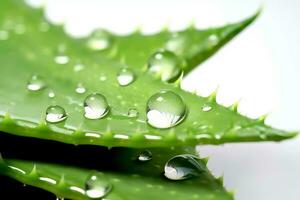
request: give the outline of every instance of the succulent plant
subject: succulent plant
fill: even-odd
[[[238,113],[238,103],[226,108],[216,102],[216,91],[207,98],[182,90],[180,84],[181,79],[213,54],[256,19],[260,12],[240,22],[206,30],[198,30],[192,26],[183,31],[172,33],[166,29],[154,35],[144,35],[138,30],[130,35],[122,36],[113,34],[105,30],[97,30],[87,38],[79,39],[71,38],[64,33],[62,26],[54,26],[44,19],[42,9],[32,9],[21,1],[2,0],[0,10],[0,129],[1,133],[0,150],[3,156],[0,160],[0,174],[14,179],[27,185],[34,186],[50,192],[60,198],[77,199],[104,199],[108,200],[129,199],[233,199],[232,195],[223,188],[222,181],[212,176],[206,166],[206,160],[197,157],[193,147],[198,144],[220,144],[228,142],[261,141],[278,141],[294,137],[298,133],[275,129],[263,123],[265,118],[251,119]]]

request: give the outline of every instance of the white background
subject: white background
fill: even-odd
[[[270,113],[267,123],[279,128],[290,130],[300,130],[300,90],[300,68],[299,63],[300,53],[300,1],[294,0],[268,0],[264,1],[244,0],[154,0],[150,1],[134,0],[121,1],[115,0],[47,0],[45,4],[47,17],[53,22],[57,23],[64,22],[67,32],[74,36],[83,36],[89,34],[94,28],[101,27],[124,35],[134,30],[137,26],[141,26],[144,33],[152,33],[159,30],[165,25],[169,25],[172,30],[182,29],[193,20],[199,28],[219,25],[240,20],[253,13],[262,5],[264,7],[262,15],[255,23],[239,36],[186,78],[183,83],[183,88],[190,90],[196,90],[203,95],[207,95],[219,85],[218,102],[227,105],[237,100],[241,99],[239,111],[251,117],[256,117],[262,114]],[[300,137],[296,139],[280,143],[238,144],[228,144],[221,146],[199,146],[200,156],[210,156],[209,166],[215,175],[225,174],[224,182],[227,188],[236,190],[236,200],[300,200]],[[41,0],[31,0],[32,4],[39,5]]]

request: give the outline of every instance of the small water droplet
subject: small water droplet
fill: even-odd
[[[203,110],[201,111],[207,112],[212,110],[212,106],[206,104],[204,105],[203,105],[201,109]]]
[[[20,23],[21,24],[16,24],[14,28],[15,33],[21,35],[25,33],[26,29],[25,25]]]
[[[179,79],[180,77],[183,72],[181,67],[182,63],[178,57],[173,53],[169,51],[158,51],[149,58],[148,63],[148,71],[155,76],[159,77],[161,80],[170,83],[172,83]]]
[[[89,198],[96,199],[101,199],[109,193],[112,189],[112,184],[104,174],[100,172],[95,172],[88,177],[85,183],[85,188],[86,194]]]
[[[54,98],[55,97],[55,93],[51,90],[50,92],[49,90],[48,97],[50,98]]]
[[[221,133],[217,133],[214,135],[215,139],[220,140],[223,136]]]
[[[103,75],[102,74],[99,78],[100,81],[106,81],[107,79],[107,77]]]
[[[185,118],[187,111],[186,105],[185,104],[180,96],[173,92],[169,91],[162,91],[160,92],[155,94],[150,97],[147,103],[147,122],[152,126],[158,128],[169,128],[174,126],[180,123]]]
[[[84,101],[84,108],[85,112],[84,116],[89,119],[100,119],[107,115],[109,111],[109,106],[105,97],[101,94],[97,93],[94,93],[90,95],[86,97],[86,98]]]
[[[75,93],[82,94],[86,92],[86,88],[80,83],[79,83],[76,88],[75,90],[77,92]]]
[[[92,33],[92,34],[88,40],[87,45],[91,50],[98,51],[104,50],[109,48],[112,44],[112,38],[110,34],[106,31],[99,29]]]
[[[134,118],[138,116],[138,110],[134,108],[130,108],[128,111],[128,117]]]
[[[40,76],[38,75],[34,75],[31,77],[30,78],[27,83],[27,89],[31,91],[38,91],[45,88],[46,86],[44,79]]]
[[[5,30],[0,30],[0,40],[4,40],[3,41],[8,39],[9,37],[9,32]]]
[[[63,121],[67,118],[67,115],[64,109],[60,106],[56,105],[57,106],[49,106],[46,111],[46,121],[50,123],[57,123]]]
[[[183,53],[186,42],[187,44],[187,40],[186,36],[178,34],[179,33],[175,33],[175,35],[174,33],[168,41],[167,41],[166,45],[166,49],[180,55],[181,54]]]
[[[78,72],[84,69],[86,67],[84,65],[80,63],[76,63],[73,68],[74,71],[77,72]]]
[[[208,42],[209,46],[214,46],[218,44],[219,42],[219,37],[215,34],[213,34],[208,37]]]
[[[195,156],[186,154],[187,155],[179,155],[172,158],[165,164],[164,172],[164,176],[169,179],[172,180],[182,180],[191,178],[199,176],[202,172],[206,171],[206,168],[204,163],[196,157]]]
[[[67,56],[65,52],[66,50],[66,48],[64,44],[62,44],[58,46],[57,53],[55,57],[54,58],[55,63],[62,65],[66,64],[68,63],[70,59],[69,56]]]
[[[135,77],[134,73],[129,69],[125,68],[124,68],[118,73],[117,78],[117,80],[120,86],[126,86],[130,84],[134,81]]]
[[[55,56],[54,61],[58,64],[59,64],[63,65],[68,63],[69,61],[69,57],[67,55],[63,54],[59,54]]]
[[[47,22],[41,22],[39,26],[39,31],[43,32],[47,32],[49,30],[50,26]]]
[[[152,155],[151,151],[147,150],[142,151],[140,154],[139,154],[137,159],[140,161],[144,162],[149,161],[152,159]]]

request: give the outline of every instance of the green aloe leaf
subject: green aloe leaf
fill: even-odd
[[[143,70],[147,69],[147,64],[149,57],[159,49],[165,49],[173,52],[185,60],[186,63],[181,66],[184,72],[183,75],[187,74],[211,56],[252,23],[260,15],[260,9],[256,14],[240,22],[226,25],[221,27],[206,29],[196,29],[193,25],[185,30],[177,32],[170,32],[166,29],[159,33],[152,35],[143,35],[138,30],[131,35],[123,36],[113,35],[113,45],[110,51],[96,51],[96,53],[104,55],[110,55],[115,59],[121,60],[125,64],[134,68]]]
[[[134,61],[137,66],[145,65],[145,58],[137,53],[134,60],[132,55],[131,65],[124,66],[124,59],[117,59],[114,52],[127,52],[124,42],[122,49],[117,43],[109,54],[92,54],[91,50],[82,46],[87,41],[72,39],[64,34],[61,27],[51,26],[40,17],[42,10],[31,10],[20,2],[4,0],[1,4],[0,13],[0,58],[1,62],[0,75],[0,130],[6,132],[17,135],[60,141],[65,143],[133,147],[155,147],[193,145],[201,143],[216,144],[228,142],[280,140],[295,136],[296,132],[290,132],[274,129],[264,124],[264,120],[258,119],[250,119],[237,113],[236,105],[226,108],[217,104],[215,100],[215,94],[207,98],[202,97],[183,91],[174,84],[159,81],[150,74],[134,67]],[[95,92],[100,94],[102,101],[100,107],[105,108],[108,103],[107,109],[101,110],[101,119],[86,119],[84,111],[84,101],[87,96]],[[156,95],[156,103],[150,106],[152,110],[157,111],[152,119],[151,127],[147,122],[147,103],[151,96],[162,91],[167,91],[167,98],[160,98]],[[120,86],[117,77],[123,70],[134,74],[130,84]],[[58,113],[63,120],[59,123],[50,123],[45,120],[47,110],[56,116],[50,116],[50,122],[57,122]],[[201,50],[198,55],[187,61],[185,65],[193,67],[197,59],[201,57]],[[127,45],[130,50],[130,45],[135,43],[134,38],[139,36],[128,36]],[[236,26],[243,27],[250,23],[255,16]],[[164,105],[158,102],[159,99],[168,99]],[[163,36],[159,34],[152,37],[158,40]],[[107,42],[114,41],[117,37],[112,36]],[[140,38],[137,43],[142,47],[143,43]],[[225,43],[225,40],[218,45]],[[229,35],[234,35],[234,31]]]
[[[191,200],[195,199],[208,200],[212,199],[217,200],[227,200],[232,199],[232,195],[224,190],[221,179],[215,179],[209,172],[205,165],[206,161],[196,158],[195,161],[200,164],[202,171],[196,176],[189,179],[176,181],[165,178],[163,174],[164,170],[164,164],[171,158],[179,153],[184,154],[192,152],[191,149],[152,149],[152,159],[147,161],[139,161],[138,159],[141,151],[142,153],[146,149],[134,149],[115,148],[108,150],[103,150],[97,151],[99,156],[94,162],[98,163],[97,167],[90,168],[76,167],[69,165],[53,164],[33,161],[10,159],[0,160],[0,174],[13,178],[27,185],[38,187],[55,194],[56,196],[71,199],[92,199],[91,194],[87,192],[90,187],[85,186],[90,176],[97,174],[96,172],[101,172],[102,184],[111,189],[103,199],[115,200],[130,199],[159,199],[163,200],[172,199],[182,199]]]

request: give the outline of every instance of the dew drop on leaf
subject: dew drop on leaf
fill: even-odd
[[[17,24],[16,24],[14,28],[15,33],[19,35],[21,35],[25,33],[26,29],[25,25],[21,23]]]
[[[69,61],[69,57],[66,55],[62,53],[61,53],[57,55],[56,55],[54,59],[55,63],[62,65],[67,64]]]
[[[79,83],[76,88],[75,90],[77,92],[75,93],[82,94],[86,92],[86,88],[80,83]]]
[[[166,49],[179,55],[183,53],[185,44],[186,44],[187,39],[186,36],[180,35],[178,33],[174,33],[167,42],[166,45]]]
[[[74,71],[77,72],[81,71],[86,67],[84,65],[80,63],[76,63],[73,68]]]
[[[46,121],[50,123],[57,123],[65,120],[67,117],[66,111],[60,106],[57,105],[53,106],[49,106],[46,111]]]
[[[210,105],[204,104],[206,105],[203,105],[201,109],[203,110],[201,111],[207,112],[212,110],[212,107]]]
[[[204,163],[196,157],[192,155],[186,154],[184,155],[178,155],[174,157],[173,157],[165,164],[164,171],[164,176],[169,179],[172,180],[182,180],[191,178],[199,176],[202,172],[206,171],[206,168]]]
[[[85,184],[85,188],[86,194],[89,198],[94,199],[101,199],[109,193],[112,189],[112,184],[104,174],[100,172],[97,172],[93,173],[86,179]]]
[[[5,30],[0,30],[0,40],[7,40],[9,37],[9,32]]]
[[[208,37],[208,42],[209,46],[214,47],[212,46],[216,46],[219,42],[219,37],[215,34],[213,34]]]
[[[70,59],[69,56],[67,56],[65,52],[66,50],[66,49],[65,45],[62,44],[58,46],[57,52],[54,58],[55,63],[62,65],[66,64],[68,63]]]
[[[46,22],[41,22],[38,29],[40,29],[38,30],[42,32],[46,32],[50,29],[50,25]]]
[[[38,91],[44,89],[46,86],[46,84],[44,80],[41,76],[37,75],[33,75],[32,78],[31,76],[27,83],[27,89],[31,91]]]
[[[135,77],[134,73],[129,69],[125,68],[124,68],[122,69],[121,69],[117,76],[117,80],[119,85],[122,86],[126,86],[130,84],[134,81]]]
[[[100,119],[107,115],[109,111],[109,106],[105,97],[101,94],[97,93],[94,93],[90,95],[86,97],[86,98],[84,101],[84,109],[85,113],[84,116],[89,119]]]
[[[137,160],[143,162],[150,161],[152,159],[152,155],[151,151],[147,150],[143,150],[145,151],[140,152],[140,154],[139,154],[137,159],[139,159]]]
[[[55,97],[55,93],[51,90],[50,92],[49,90],[48,97],[50,98],[54,98]]]
[[[134,118],[138,116],[138,114],[139,114],[137,109],[133,108],[130,108],[128,111],[128,117]]]
[[[175,93],[171,91],[162,91],[155,94],[150,97],[147,103],[147,123],[156,128],[170,128],[178,124],[186,117],[187,109],[185,104],[181,97]]]
[[[148,71],[156,77],[159,77],[162,81],[170,83],[172,83],[179,79],[181,75],[183,72],[181,67],[182,63],[180,59],[173,53],[172,52],[163,50],[164,51],[159,51],[155,53],[149,58],[148,63]]]
[[[92,35],[90,37],[87,42],[87,45],[91,50],[98,51],[104,50],[109,48],[112,44],[112,38],[110,34],[106,31],[99,29],[92,33]]]

